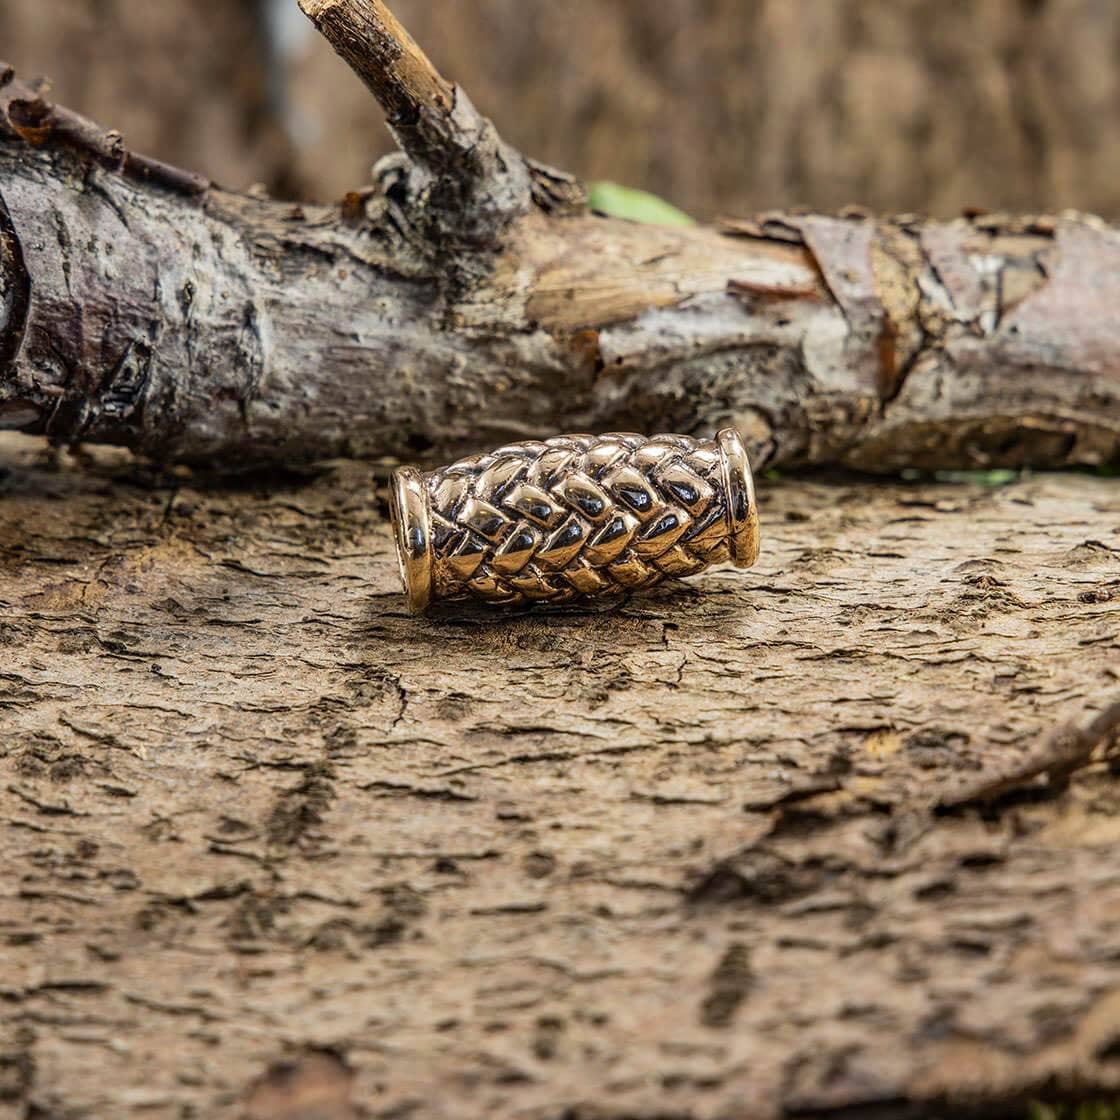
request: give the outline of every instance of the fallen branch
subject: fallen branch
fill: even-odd
[[[935,809],[942,812],[958,810],[968,806],[991,803],[1015,792],[1027,789],[1041,776],[1045,776],[1051,788],[1064,785],[1073,773],[1089,763],[1097,749],[1120,734],[1120,699],[1107,706],[1084,726],[1064,724],[1053,731],[1032,751],[1008,763],[987,768],[979,774],[955,781],[935,800]]]
[[[0,425],[58,440],[117,443],[154,456],[230,466],[341,455],[445,458],[495,442],[567,430],[638,429],[705,434],[729,422],[742,428],[757,461],[778,464],[839,463],[866,469],[1092,464],[1120,459],[1120,233],[1093,217],[976,216],[950,223],[779,213],[721,228],[663,229],[596,217],[580,208],[577,184],[514,153],[459,90],[440,76],[379,0],[304,0],[304,9],[382,103],[407,156],[382,167],[378,192],[354,193],[340,206],[298,206],[232,193],[130,152],[118,136],[48,102],[43,91],[0,74]]]

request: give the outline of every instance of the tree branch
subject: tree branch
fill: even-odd
[[[492,443],[566,430],[674,430],[703,436],[728,423],[741,427],[757,462],[784,465],[837,463],[867,469],[1093,464],[1120,459],[1120,233],[1096,218],[980,216],[949,223],[777,213],[713,228],[663,229],[597,217],[572,207],[579,195],[565,176],[524,161],[434,68],[378,0],[304,0],[304,8],[385,105],[410,159],[404,175],[384,174],[381,193],[351,196],[343,206],[296,206],[234,194],[130,152],[121,138],[46,100],[41,91],[0,73],[0,424],[65,442],[116,442],[150,455],[230,466],[336,455],[445,458]]]
[[[300,7],[382,105],[400,145],[415,161],[443,163],[448,149],[462,143],[453,115],[456,98],[454,87],[441,76],[402,25],[380,0],[300,0]]]
[[[1063,723],[1044,738],[1035,750],[1009,762],[1002,761],[978,774],[955,780],[933,801],[938,811],[955,811],[967,806],[993,802],[1011,793],[1028,788],[1038,778],[1045,775],[1053,786],[1067,783],[1071,774],[1089,762],[1097,748],[1115,738],[1120,731],[1120,698],[1109,703],[1085,726]]]
[[[524,160],[501,140],[492,124],[479,114],[462,91],[445,80],[381,0],[300,0],[301,9],[375,96],[387,115],[389,128],[415,166],[412,181],[413,209],[423,212],[425,231],[436,242],[491,242],[512,218],[527,209],[531,198],[530,174]]]

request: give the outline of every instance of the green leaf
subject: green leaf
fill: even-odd
[[[588,203],[590,208],[606,215],[641,223],[674,226],[695,225],[694,219],[662,199],[646,191],[625,187],[610,181],[595,181],[588,185]]]
[[[941,482],[974,483],[990,487],[999,487],[1018,481],[1022,476],[1022,471],[1014,469],[992,469],[988,470],[941,470],[933,472],[935,480]]]

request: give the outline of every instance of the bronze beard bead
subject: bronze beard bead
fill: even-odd
[[[739,433],[728,427],[710,441],[679,435],[643,436],[631,433],[579,434],[511,444],[426,473],[407,466],[394,471],[391,487],[391,508],[401,575],[411,608],[419,613],[436,601],[472,599],[498,604],[553,603],[648,588],[666,578],[692,575],[720,562],[748,568],[755,561],[759,545],[758,515],[748,459]]]

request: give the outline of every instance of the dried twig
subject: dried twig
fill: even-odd
[[[1034,750],[1004,766],[991,768],[954,783],[935,799],[934,806],[937,811],[953,811],[967,806],[992,802],[1027,786],[1044,774],[1053,786],[1067,781],[1070,775],[1088,763],[1098,747],[1115,737],[1120,730],[1120,698],[1107,706],[1092,720],[1083,726],[1066,723],[1052,730]]]
[[[53,144],[70,149],[91,159],[101,166],[182,194],[195,195],[203,192],[211,185],[205,177],[129,150],[119,132],[103,128],[95,122],[67,108],[55,104],[47,98],[45,84],[24,82],[16,78],[11,66],[0,61],[0,121],[5,121],[21,139],[32,145]]]
[[[532,194],[530,170],[521,156],[502,142],[492,124],[480,115],[463,92],[441,76],[410,35],[381,0],[300,0],[300,7],[375,96],[386,113],[390,130],[421,173],[413,182],[414,201],[422,199],[424,216],[430,220],[419,223],[438,237],[458,239],[465,235],[475,241],[490,241],[510,219],[528,208]]]

